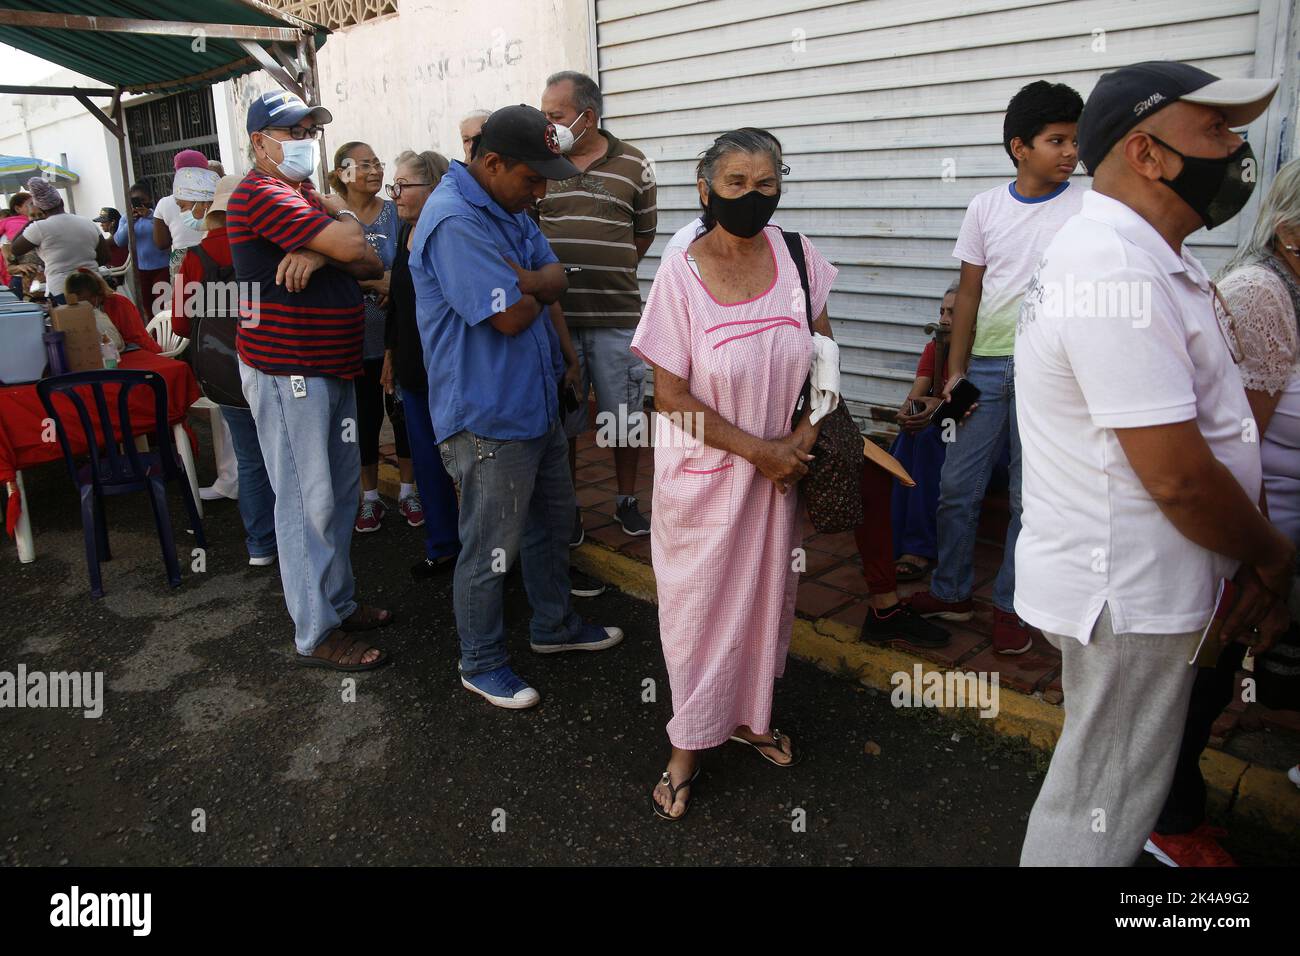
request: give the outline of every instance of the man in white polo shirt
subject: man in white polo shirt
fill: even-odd
[[[1220,579],[1234,579],[1240,591],[1223,635],[1270,641],[1286,627],[1285,601],[1294,562],[1294,547],[1259,513],[1260,457],[1251,412],[1234,362],[1233,323],[1218,317],[1210,278],[1182,241],[1202,226],[1213,228],[1237,214],[1250,196],[1256,170],[1249,146],[1234,131],[1262,114],[1278,85],[1276,80],[1222,80],[1184,63],[1141,63],[1103,75],[1087,102],[1078,127],[1079,156],[1094,177],[1093,191],[1050,243],[1023,303],[1015,343],[1016,406],[1023,451],[1023,525],[1016,552],[1015,611],[1061,649],[1065,718],[1063,730],[1028,825],[1021,865],[1129,865],[1136,859],[1165,799],[1176,761],[1200,636],[1211,618]]]

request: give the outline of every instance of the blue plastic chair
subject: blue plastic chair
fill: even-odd
[[[190,484],[180,465],[167,417],[166,381],[158,374],[142,370],[95,370],[50,377],[37,382],[37,394],[53,422],[70,475],[79,489],[85,545],[92,595],[99,599],[103,593],[99,562],[111,559],[103,497],[148,490],[170,586],[180,586],[180,573],[168,509],[165,482],[177,479],[198,546],[206,549],[206,540]],[[157,451],[142,452],[137,449],[129,413],[129,397],[133,387],[151,388],[154,399],[154,420],[150,427]],[[57,395],[73,405],[89,447],[89,462],[79,468],[53,397]],[[116,434],[105,390],[106,385],[118,385],[117,421],[122,433]],[[92,419],[83,396],[77,389],[86,387],[92,390],[99,428]]]

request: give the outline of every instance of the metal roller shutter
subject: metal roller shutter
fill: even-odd
[[[698,214],[693,172],[698,154],[721,130],[748,125],[770,128],[782,141],[791,171],[777,216],[783,227],[804,232],[841,270],[829,308],[841,349],[845,393],[856,415],[868,415],[868,406],[896,407],[910,384],[924,337],[920,327],[936,317],[938,297],[958,271],[951,252],[966,205],[975,194],[1015,175],[999,141],[1005,104],[1019,87],[1039,77],[1067,83],[1086,97],[1101,72],[1145,59],[1182,59],[1224,76],[1275,75],[1281,70],[1290,0],[875,0],[837,3],[814,0],[595,0],[599,70],[608,127],[654,159],[659,183],[659,236],[639,270],[643,293],[647,292],[667,236]],[[1212,271],[1225,261],[1250,210],[1231,224],[1193,240]],[[1276,106],[1250,130],[1260,162],[1276,154]]]

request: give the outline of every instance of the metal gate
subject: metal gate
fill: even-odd
[[[220,159],[212,91],[211,86],[198,90],[184,91],[127,108],[127,124],[133,180],[147,182],[156,200],[172,193],[173,159],[176,152],[188,148],[199,150],[211,159]]]

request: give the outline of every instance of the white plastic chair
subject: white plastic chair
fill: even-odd
[[[162,310],[147,323],[146,329],[163,350],[161,354],[167,358],[174,358],[180,354],[188,347],[189,339],[176,334],[172,327],[172,312],[168,310]]]
[[[118,267],[100,266],[99,270],[102,275],[107,277],[122,278],[129,274],[132,267],[132,258],[129,254],[122,266]]]

